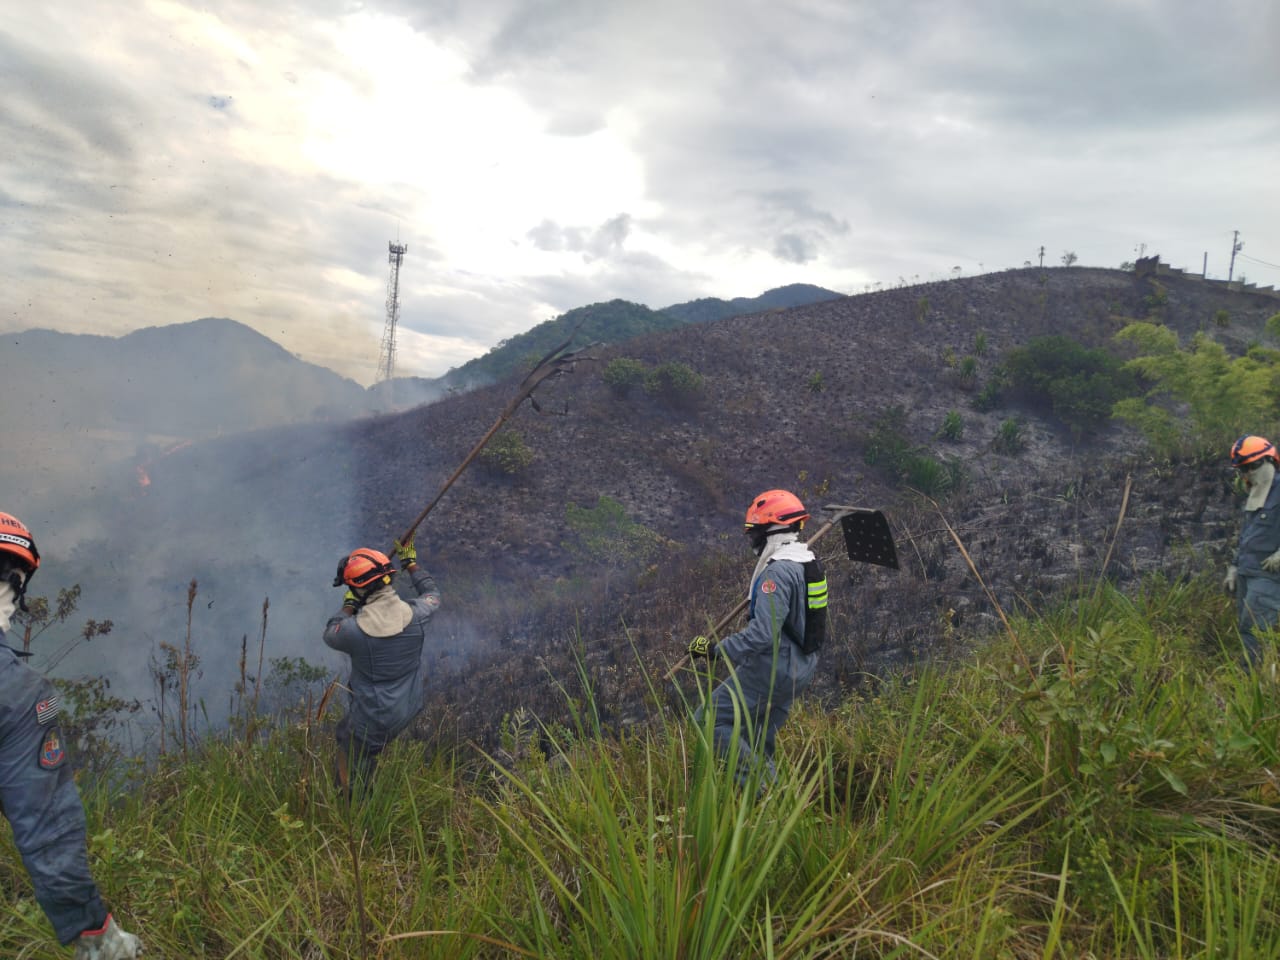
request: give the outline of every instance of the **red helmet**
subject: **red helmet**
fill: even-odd
[[[359,548],[340,561],[334,582],[334,586],[346,585],[353,588],[363,588],[375,583],[383,577],[388,584],[395,570],[386,554],[370,548]]]
[[[802,503],[794,494],[784,490],[769,490],[754,498],[746,513],[745,526],[749,532],[753,527],[788,526],[809,519],[809,515]]]
[[[1280,467],[1280,460],[1272,443],[1262,437],[1250,435],[1246,435],[1239,438],[1232,446],[1230,457],[1232,466],[1238,469],[1254,466],[1267,458]]]
[[[30,576],[40,565],[39,552],[29,529],[15,517],[7,513],[0,513],[0,554],[6,554],[22,563]]]

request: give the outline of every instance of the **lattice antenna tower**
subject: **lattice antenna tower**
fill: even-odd
[[[389,241],[389,256],[390,270],[387,290],[386,307],[386,317],[381,346],[376,382],[390,381],[394,375],[396,344],[396,330],[399,313],[399,272],[404,255],[407,251],[407,245]]]

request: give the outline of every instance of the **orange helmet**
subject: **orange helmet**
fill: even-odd
[[[7,513],[0,513],[0,554],[5,554],[21,563],[30,575],[40,566],[39,552],[29,529],[15,517]]]
[[[809,515],[802,503],[795,495],[785,490],[769,490],[755,497],[748,508],[745,519],[745,525],[748,531],[754,528],[778,526],[788,526],[809,519]]]
[[[1262,437],[1250,435],[1246,435],[1239,438],[1232,446],[1230,457],[1232,466],[1238,469],[1255,466],[1267,458],[1280,467],[1280,459],[1273,444]]]
[[[385,578],[385,583],[390,583],[395,570],[387,556],[379,551],[368,548],[359,548],[340,560],[333,585],[338,586],[346,585],[353,588],[363,588],[375,583],[380,579]]]

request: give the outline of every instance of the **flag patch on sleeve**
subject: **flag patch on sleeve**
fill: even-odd
[[[60,713],[60,703],[59,698],[55,695],[36,703],[35,708],[36,716],[38,724],[46,726],[53,722]]]

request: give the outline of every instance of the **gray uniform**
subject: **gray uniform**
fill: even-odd
[[[1262,561],[1280,549],[1280,475],[1273,481],[1264,503],[1259,509],[1245,512],[1236,556],[1237,580],[1238,625],[1248,659],[1256,665],[1261,659],[1261,646],[1253,630],[1275,628],[1280,617],[1280,574],[1269,572],[1262,567]]]
[[[772,782],[776,775],[774,761],[776,735],[790,713],[794,699],[810,684],[817,667],[818,653],[804,654],[798,645],[804,639],[807,608],[807,588],[803,563],[788,559],[776,559],[769,562],[751,583],[747,627],[718,643],[718,655],[731,663],[730,676],[713,690],[710,706],[714,713],[715,748],[720,755],[729,756],[736,742],[738,783],[743,784],[758,753],[765,763],[767,780]],[[735,726],[735,699],[742,713]]]
[[[378,754],[407,727],[423,707],[423,678],[422,655],[426,623],[440,606],[440,593],[431,575],[420,566],[409,573],[418,598],[408,601],[413,617],[400,633],[387,637],[372,637],[361,628],[356,616],[341,610],[327,621],[323,639],[327,646],[351,656],[350,709],[338,725],[338,749],[350,751],[359,762],[363,773],[370,774]]]
[[[109,914],[88,869],[85,812],[73,777],[58,719],[58,700],[51,682],[23,663],[16,653],[3,643],[5,633],[0,630],[0,806],[11,825],[14,840],[34,887],[36,899],[51,923],[60,942],[65,946],[86,930],[101,929]]]

